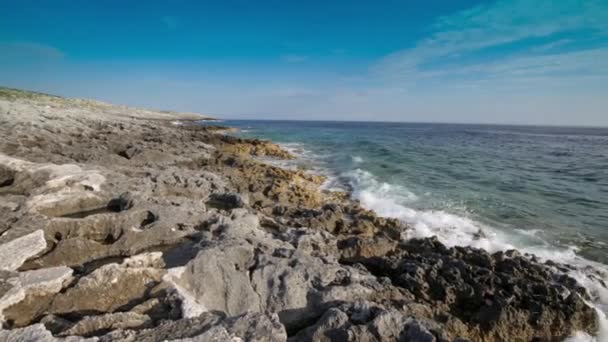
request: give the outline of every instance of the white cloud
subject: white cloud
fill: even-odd
[[[441,83],[446,86],[463,86],[483,84],[499,87],[527,84],[531,86],[558,81],[586,80],[590,77],[608,77],[608,2],[596,0],[584,1],[551,1],[547,0],[531,1],[526,0],[508,1],[502,0],[482,5],[437,19],[433,26],[433,33],[420,41],[412,48],[396,52],[384,58],[371,69],[386,81],[399,82],[413,87],[422,85]],[[488,50],[506,48],[504,53],[489,55]],[[583,44],[595,39],[597,45]]]

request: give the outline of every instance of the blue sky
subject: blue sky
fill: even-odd
[[[235,1],[75,1],[0,0],[0,84],[77,97],[90,97],[124,104],[199,112],[226,118],[267,119],[313,119],[499,123],[608,126],[608,0],[570,1],[525,0],[503,1],[396,1]]]

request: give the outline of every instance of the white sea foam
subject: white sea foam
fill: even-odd
[[[447,246],[468,246],[485,249],[492,252],[516,249],[524,253],[533,254],[541,260],[551,260],[573,266],[577,269],[568,274],[586,288],[594,303],[588,303],[598,312],[599,330],[595,337],[582,333],[578,333],[568,339],[569,342],[595,341],[608,341],[608,322],[606,315],[608,308],[608,290],[601,282],[608,282],[608,269],[604,265],[584,259],[576,254],[576,248],[559,248],[541,239],[538,230],[524,231],[513,230],[508,233],[481,223],[471,218],[441,210],[418,210],[411,207],[419,197],[404,187],[380,182],[370,173],[359,168],[345,175],[353,188],[353,197],[359,200],[363,206],[374,211],[380,215],[399,219],[409,224],[411,228],[404,233],[404,238],[419,238],[435,236]]]
[[[403,233],[404,239],[435,236],[447,246],[469,246],[483,249],[492,252],[514,249],[531,254],[542,260],[552,260],[576,268],[568,274],[586,288],[593,302],[587,303],[597,311],[599,328],[594,337],[580,331],[568,338],[567,342],[608,342],[608,320],[606,316],[608,309],[608,290],[601,282],[608,283],[608,266],[584,259],[578,255],[576,245],[569,248],[557,247],[542,239],[542,230],[520,230],[516,229],[504,230],[497,229],[465,215],[452,213],[445,210],[423,210],[415,209],[419,196],[401,185],[380,182],[371,173],[358,169],[328,179],[323,185],[324,190],[344,190],[344,179],[347,179],[354,198],[359,200],[363,206],[374,211],[381,216],[396,218],[406,222],[411,228]],[[297,142],[279,145],[309,165],[314,165],[316,160],[323,159],[323,156],[316,155]],[[364,160],[353,155],[353,163],[359,163]],[[322,173],[323,169],[313,170]]]
[[[361,163],[363,162],[363,158],[359,156],[352,156],[352,161],[355,163]]]

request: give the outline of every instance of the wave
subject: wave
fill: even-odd
[[[363,158],[359,156],[351,156],[353,163],[361,163],[363,162]]]
[[[367,209],[373,210],[380,216],[396,218],[406,223],[411,228],[403,232],[403,239],[420,238],[436,236],[445,246],[469,246],[493,252],[515,249],[525,254],[533,255],[541,261],[553,261],[573,267],[567,274],[578,281],[587,291],[593,302],[587,303],[597,311],[599,329],[594,337],[579,331],[565,341],[571,342],[591,342],[608,341],[608,289],[604,284],[608,283],[608,266],[588,260],[578,255],[576,246],[564,247],[555,246],[543,238],[542,230],[499,229],[465,214],[450,212],[450,207],[440,210],[427,210],[415,208],[420,204],[420,197],[404,186],[380,181],[369,171],[360,168],[363,159],[355,155],[351,156],[352,162],[343,166],[351,165],[356,168],[337,174],[320,165],[320,161],[330,157],[316,154],[306,148],[304,144],[296,143],[284,143],[279,145],[287,150],[308,166],[317,165],[312,171],[329,176],[322,188],[328,190],[346,190]],[[554,267],[554,271],[559,273],[563,271]]]
[[[472,218],[451,213],[444,210],[422,210],[411,208],[418,198],[415,194],[402,186],[378,181],[370,172],[360,169],[355,169],[344,173],[339,179],[346,180],[351,188],[353,198],[359,200],[362,206],[375,211],[378,215],[399,219],[408,224],[410,228],[402,234],[404,239],[436,236],[445,246],[469,246],[493,252],[515,249],[535,256],[542,261],[550,260],[575,267],[568,274],[586,288],[594,303],[588,303],[598,311],[599,329],[596,338],[579,332],[566,340],[570,342],[599,341],[608,341],[608,320],[605,315],[608,310],[608,290],[604,285],[608,280],[608,269],[605,265],[585,259],[576,254],[576,248],[561,248],[553,245],[539,237],[538,230],[529,231],[513,230],[506,232],[482,223]]]

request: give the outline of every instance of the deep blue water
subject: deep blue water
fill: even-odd
[[[282,121],[228,121],[221,124],[241,128],[239,135],[267,139],[282,144],[301,156],[299,164],[330,176],[328,187],[349,188],[364,205],[384,215],[401,218],[413,227],[410,236],[438,235],[445,243],[452,245],[472,245],[493,250],[515,247],[547,257],[557,254],[567,261],[572,254],[608,264],[608,128],[581,128],[397,123]]]

